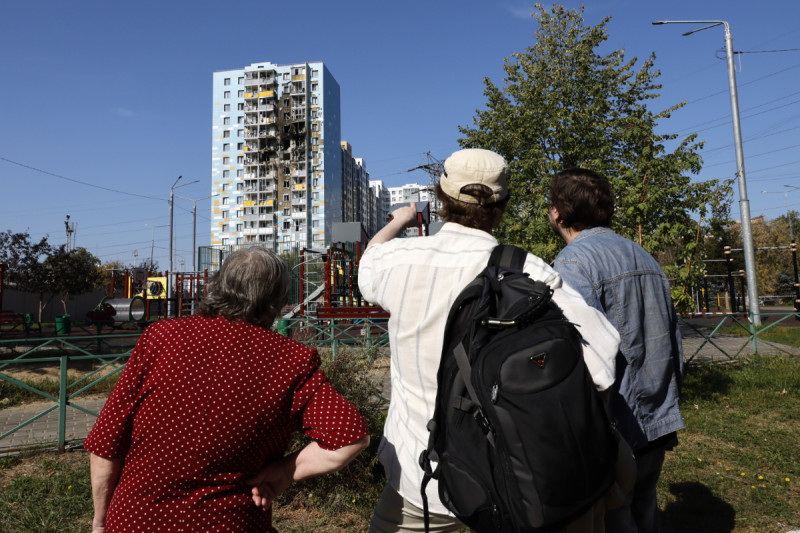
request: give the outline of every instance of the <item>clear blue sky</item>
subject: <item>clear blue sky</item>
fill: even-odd
[[[149,258],[151,247],[161,268],[168,266],[169,189],[177,177],[201,182],[175,190],[187,199],[210,195],[212,92],[212,72],[267,61],[280,64],[323,60],[341,86],[342,137],[352,144],[355,156],[364,158],[372,177],[392,186],[428,179],[426,174],[406,172],[423,162],[426,151],[441,160],[457,149],[458,125],[470,125],[475,110],[484,106],[483,77],[502,85],[504,59],[534,43],[533,2],[522,0],[411,0],[401,3],[358,1],[230,2],[147,0],[132,2],[30,0],[5,3],[0,21],[1,99],[4,108],[0,131],[0,230],[28,231],[36,238],[49,234],[51,243],[65,243],[65,214],[77,225],[75,242],[105,261]],[[611,1],[588,1],[585,16],[590,25],[610,14],[608,50],[624,48],[628,57],[645,58],[652,50],[662,74],[662,98],[650,104],[658,110],[686,99],[688,105],[663,124],[662,130],[686,135],[696,131],[705,142],[703,179],[733,177],[736,170],[722,26],[684,37],[689,25],[651,26],[653,20],[713,19],[730,22],[736,51],[792,50],[736,55],[747,181],[752,214],[774,218],[786,211],[785,185],[799,185],[800,135],[800,1],[782,0],[757,4],[743,0]],[[175,200],[176,267],[191,267],[192,201]],[[209,201],[198,201],[198,245],[208,244]],[[800,191],[788,195],[791,208],[800,210]],[[739,217],[738,188],[731,215]]]

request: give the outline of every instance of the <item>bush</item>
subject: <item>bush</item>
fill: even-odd
[[[376,348],[366,349],[340,348],[334,358],[330,350],[320,351],[323,370],[339,393],[352,403],[366,419],[371,437],[370,447],[360,454],[344,469],[334,474],[322,476],[293,485],[276,501],[280,505],[304,505],[324,509],[325,513],[335,514],[346,511],[354,512],[366,518],[370,516],[385,483],[383,468],[377,460],[377,449],[383,430],[387,406],[373,372],[374,362],[381,352]],[[291,451],[302,448],[311,441],[299,433],[292,442]]]

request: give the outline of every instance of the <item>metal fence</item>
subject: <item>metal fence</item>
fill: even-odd
[[[749,320],[749,316],[746,312],[732,313],[720,312],[716,313],[701,313],[679,317],[683,333],[684,362],[689,363],[695,360],[712,361],[732,361],[742,356],[756,353],[776,355],[800,355],[800,348],[774,342],[767,339],[776,326],[795,326],[798,341],[800,341],[800,324],[793,323],[800,320],[800,312],[785,312],[761,313],[762,327],[757,327]],[[723,330],[727,326],[732,326],[734,333]]]
[[[140,332],[119,334],[74,336],[67,337],[12,339],[0,340],[0,380],[30,392],[48,401],[43,407],[39,403],[29,417],[12,427],[5,423],[0,425],[0,451],[10,451],[2,446],[2,440],[58,409],[58,425],[56,441],[59,451],[63,451],[67,441],[65,433],[68,406],[95,417],[99,414],[74,402],[77,397],[92,392],[100,384],[121,372],[133,346],[140,336]],[[58,365],[58,394],[54,395],[12,376],[9,372],[16,369],[20,370],[42,365]],[[68,370],[83,363],[92,369],[70,383]]]
[[[18,446],[4,446],[4,440],[56,410],[58,415],[58,429],[54,441],[36,440],[38,445],[56,445],[59,451],[64,451],[66,446],[72,442],[66,436],[67,415],[71,408],[95,417],[100,413],[80,405],[78,401],[95,392],[101,383],[121,373],[135,343],[141,334],[140,330],[128,333],[116,334],[48,337],[36,337],[0,339],[0,381],[35,394],[47,403],[37,402],[35,408],[17,423],[9,424],[0,404],[0,454],[19,450]],[[386,319],[346,319],[324,320],[304,318],[281,319],[277,327],[282,334],[309,345],[331,349],[334,358],[341,345],[356,345],[366,348],[389,346]],[[14,371],[41,365],[58,366],[58,393],[51,393],[13,376]],[[81,365],[90,368],[85,374],[71,382],[67,372]]]
[[[4,439],[58,409],[58,428],[55,442],[38,444],[56,444],[61,452],[68,443],[65,431],[68,407],[96,417],[98,413],[79,405],[76,400],[94,391],[99,384],[121,372],[134,344],[140,335],[139,330],[130,333],[39,338],[0,339],[0,380],[33,393],[47,401],[44,405],[38,402],[36,412],[13,427],[0,423],[0,452],[8,452],[11,448],[2,446]],[[705,361],[734,360],[744,354],[757,353],[771,353],[781,355],[800,355],[800,349],[778,344],[765,339],[771,329],[800,319],[800,312],[785,313],[763,313],[765,325],[757,329],[743,313],[719,313],[681,317],[685,361],[701,360]],[[281,320],[275,325],[279,332],[300,342],[316,347],[330,349],[334,357],[341,345],[355,345],[366,348],[388,347],[387,319],[321,319],[301,317]],[[58,392],[54,394],[33,386],[8,374],[12,369],[35,364],[58,365]],[[70,383],[67,372],[81,363],[91,368],[86,374]],[[725,325],[732,325],[745,336],[737,336],[723,331]],[[796,329],[800,337],[800,324]],[[0,408],[0,421],[4,418]]]

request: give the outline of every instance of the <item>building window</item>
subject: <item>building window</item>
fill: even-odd
[[[288,72],[283,74],[283,78],[284,80],[288,80],[290,79],[290,75]]]
[[[291,185],[290,184],[289,180],[284,180],[283,185],[283,187],[287,188]]]
[[[237,144],[237,150],[243,150],[244,146],[244,143],[241,143],[241,142]]]
[[[312,137],[311,140],[311,144],[314,145],[318,145],[319,143],[319,138],[317,137]]]
[[[238,116],[237,121],[238,124],[243,124],[244,122],[244,117],[242,116]]]
[[[221,231],[225,233],[229,232],[229,226],[228,224],[224,224],[222,225],[222,229]]]
[[[289,230],[291,227],[291,222],[289,221],[285,221],[283,224],[283,229],[285,230]]]
[[[319,74],[318,70],[314,69],[312,69],[311,72],[311,78],[317,78]]]
[[[222,185],[222,190],[223,192],[227,192],[229,189],[229,184],[226,183]]]
[[[290,213],[290,212],[289,208],[284,208],[283,210],[283,214],[284,216],[288,216]]]
[[[229,211],[225,210],[226,211],[222,211],[221,214],[223,219],[228,219],[229,217]]]
[[[237,81],[238,83],[238,85],[243,85],[244,81],[244,77],[239,77]]]
[[[314,105],[314,104],[318,104],[318,97],[316,96],[312,96],[311,100],[311,104]]]
[[[239,196],[236,200],[237,205],[242,205],[243,203],[243,197]]]
[[[229,78],[225,78],[224,80],[224,84],[225,86],[229,86],[231,83],[231,79]]]
[[[289,201],[289,196],[288,194],[284,194],[283,197],[283,201],[285,202]]]
[[[228,165],[229,163],[230,158],[228,156],[224,156],[222,160],[222,164],[224,165]]]
[[[229,151],[230,149],[230,144],[228,143],[224,143],[223,146],[223,151]]]
[[[239,90],[238,93],[238,97],[241,98],[244,96],[244,90]]]
[[[229,125],[230,123],[230,117],[224,117],[223,120],[223,124],[225,125]]]
[[[237,110],[242,111],[244,110],[244,103],[238,103],[237,106]]]
[[[228,178],[230,174],[230,171],[228,170],[224,170],[223,173],[223,178]],[[227,198],[224,198],[223,201],[223,205],[227,203]]]
[[[231,92],[229,91],[225,91],[224,94],[224,98],[226,99],[230,98]]]
[[[236,175],[239,179],[240,178],[243,176],[243,171],[242,169],[238,169]]]
[[[225,112],[229,112],[231,107],[230,104],[224,104],[224,110]]]
[[[244,190],[244,185],[243,183],[239,183],[238,182],[236,191],[240,191]]]
[[[222,200],[222,205],[228,205],[229,201],[229,197],[223,197]]]
[[[312,123],[311,126],[311,130],[315,132],[319,131],[319,124],[317,123]]]
[[[229,130],[225,130],[223,133],[223,138],[229,138],[230,136],[230,132]]]
[[[318,82],[312,82],[311,86],[311,90],[313,91],[317,91],[318,89]]]
[[[237,137],[242,137],[243,135],[243,129],[237,129]]]

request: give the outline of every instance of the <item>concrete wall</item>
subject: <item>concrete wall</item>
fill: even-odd
[[[39,299],[38,295],[7,288],[3,288],[2,312],[29,313],[33,315],[34,319],[38,319]],[[70,314],[73,320],[83,320],[87,312],[96,307],[107,294],[102,289],[93,292],[71,297],[67,302],[67,314]],[[46,295],[44,302],[47,304],[43,311],[41,321],[46,322],[53,322],[55,316],[64,314],[64,310],[59,296]]]

